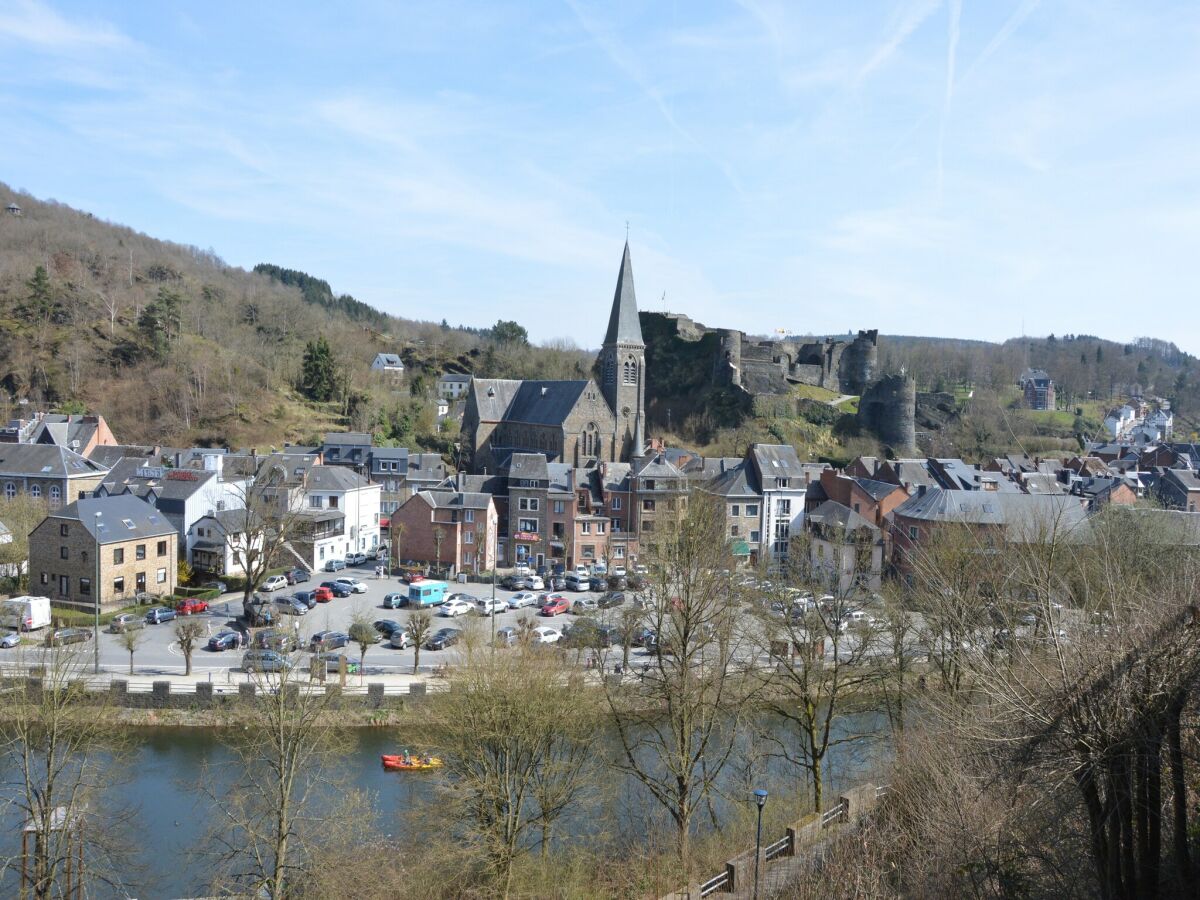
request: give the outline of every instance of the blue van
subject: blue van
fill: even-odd
[[[423,580],[409,586],[408,595],[408,607],[413,608],[425,608],[440,605],[445,602],[445,594],[449,587],[447,583],[439,581]]]

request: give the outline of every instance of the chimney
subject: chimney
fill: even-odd
[[[917,496],[925,496],[927,491],[927,486],[924,484],[919,484],[917,490]]]

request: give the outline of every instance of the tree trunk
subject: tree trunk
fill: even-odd
[[[134,652],[131,650],[129,654],[129,674],[132,676],[134,673]]]
[[[1103,900],[1114,900],[1109,883],[1109,850],[1106,829],[1105,812],[1096,787],[1093,770],[1086,765],[1077,769],[1074,774],[1076,784],[1083,798],[1088,815],[1091,838],[1091,847],[1095,869]]]
[[[1171,771],[1173,818],[1173,847],[1177,876],[1183,889],[1181,895],[1191,896],[1194,892],[1192,865],[1190,861],[1185,763],[1181,742],[1180,723],[1186,697],[1180,693],[1173,699],[1168,713],[1167,726],[1168,752]]]
[[[189,677],[192,673],[192,653],[190,649],[184,652],[185,660],[185,675]]]

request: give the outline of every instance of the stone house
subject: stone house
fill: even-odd
[[[1137,491],[1126,479],[1118,477],[1087,477],[1074,480],[1070,486],[1070,493],[1081,498],[1086,502],[1089,512],[1095,512],[1110,504],[1129,506],[1136,504],[1138,497]]]
[[[908,493],[898,485],[863,477],[850,477],[829,469],[820,473],[820,483],[828,500],[843,505],[878,527],[882,527],[885,519],[893,510],[908,499]]]
[[[1172,508],[1189,512],[1200,512],[1200,476],[1194,470],[1176,469],[1162,469],[1157,482],[1157,493],[1164,503]]]
[[[661,453],[633,459],[630,465],[631,502],[633,506],[631,526],[638,536],[641,551],[653,557],[657,549],[657,535],[677,522],[686,514],[688,501],[688,480],[684,473]]]
[[[437,394],[444,399],[452,401],[457,400],[467,392],[472,376],[468,374],[447,373],[440,376],[437,383]]]
[[[0,443],[0,491],[5,499],[13,499],[19,493],[45,500],[52,511],[80,498],[88,496],[98,487],[108,470],[74,451],[54,444],[20,444]]]
[[[30,533],[29,590],[49,597],[54,605],[86,610],[124,606],[132,602],[136,594],[145,592],[160,596],[173,593],[176,585],[179,537],[173,525],[154,507],[133,495],[80,499],[50,514]]]
[[[509,564],[543,565],[552,555],[550,544],[551,532],[548,526],[548,500],[550,476],[546,457],[537,453],[512,453],[507,468],[508,521],[507,526],[509,557]]]
[[[609,519],[608,537],[610,559],[614,565],[630,565],[638,559],[640,542],[636,526],[636,511],[631,474],[632,466],[627,463],[602,463],[591,477],[595,479],[604,502],[604,508]]]
[[[884,558],[884,540],[882,530],[866,518],[839,502],[829,500],[807,515],[806,524],[809,540],[810,567],[815,581],[837,596],[846,596],[855,591],[876,591],[880,588]]]
[[[393,558],[399,562],[412,562],[423,566],[449,570],[450,574],[491,572],[496,565],[498,517],[490,495],[453,491],[421,491],[410,497],[391,517]]]
[[[718,473],[702,488],[707,492],[719,497],[723,505],[725,516],[725,532],[734,557],[756,566],[761,556],[762,545],[761,516],[762,496],[757,484],[756,473],[748,460],[737,458],[722,458],[716,461]]]

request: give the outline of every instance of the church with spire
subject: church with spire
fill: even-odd
[[[628,462],[643,455],[646,446],[645,397],[645,349],[638,314],[628,241],[623,253],[607,329],[597,362],[598,380],[522,380],[473,378],[468,389],[461,436],[462,456],[460,468],[476,474],[493,474],[507,469],[514,453],[543,455],[549,463],[564,463],[578,469],[609,462]]]

